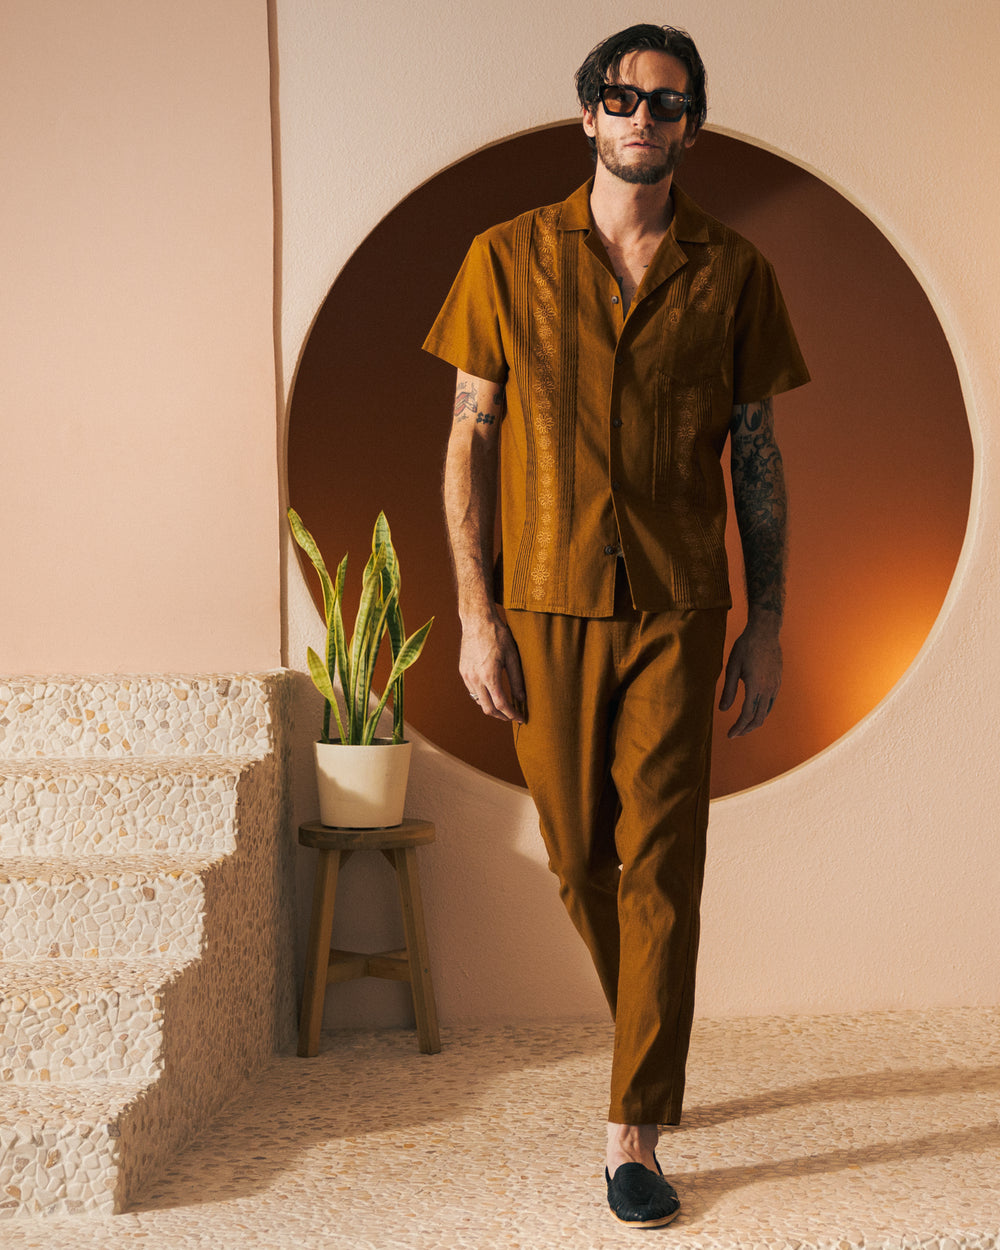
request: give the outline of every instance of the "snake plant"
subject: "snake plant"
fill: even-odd
[[[364,570],[362,592],[351,642],[347,643],[343,619],[342,604],[348,557],[345,553],[332,580],[316,542],[293,508],[287,510],[293,537],[315,567],[322,587],[327,634],[325,663],[310,646],[307,652],[308,668],[313,681],[325,701],[322,742],[331,743],[331,713],[335,720],[340,742],[350,745],[371,745],[377,725],[391,692],[393,703],[393,743],[404,741],[404,672],[418,659],[434,618],[406,638],[399,601],[400,570],[384,511],[379,513],[373,532],[372,553]],[[375,664],[386,634],[390,642],[392,665],[386,686],[374,709],[369,713]],[[334,688],[338,679],[344,698],[347,722],[342,716]]]

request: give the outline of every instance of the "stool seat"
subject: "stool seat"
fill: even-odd
[[[406,819],[400,825],[375,828],[351,828],[326,826],[317,821],[304,823],[299,830],[299,840],[301,844],[321,849],[354,850],[380,850],[425,844],[435,841],[435,827],[432,822],[414,819]]]
[[[435,828],[432,822],[410,818],[395,826],[368,829],[325,826],[316,820],[299,826],[299,843],[319,850],[313,899],[299,1030],[298,1055],[308,1058],[317,1055],[327,985],[368,976],[410,982],[420,1052],[437,1054],[441,1048],[429,963],[429,956],[416,860],[416,848],[435,840]],[[330,948],[336,890],[340,867],[357,851],[380,851],[396,871],[406,942],[405,949],[367,954]]]

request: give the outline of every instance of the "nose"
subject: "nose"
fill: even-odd
[[[635,111],[632,116],[633,124],[638,126],[644,129],[648,127],[653,126],[655,122],[650,111],[648,100],[642,99],[639,103]]]

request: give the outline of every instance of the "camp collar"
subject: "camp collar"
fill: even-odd
[[[697,205],[675,182],[671,190],[674,207],[673,219],[671,228],[677,241],[710,242],[706,216]],[[557,228],[561,231],[593,230],[594,224],[589,204],[593,183],[592,177],[563,201]]]

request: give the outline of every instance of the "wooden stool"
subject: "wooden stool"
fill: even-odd
[[[410,982],[420,1051],[431,1055],[441,1050],[416,859],[416,847],[434,841],[435,828],[432,822],[409,819],[394,827],[363,829],[335,828],[311,821],[299,827],[299,842],[319,850],[311,917],[299,1030],[298,1056],[309,1057],[317,1055],[327,985],[369,976]],[[380,850],[396,870],[404,925],[406,949],[367,954],[330,949],[336,890],[340,866],[356,851]]]

